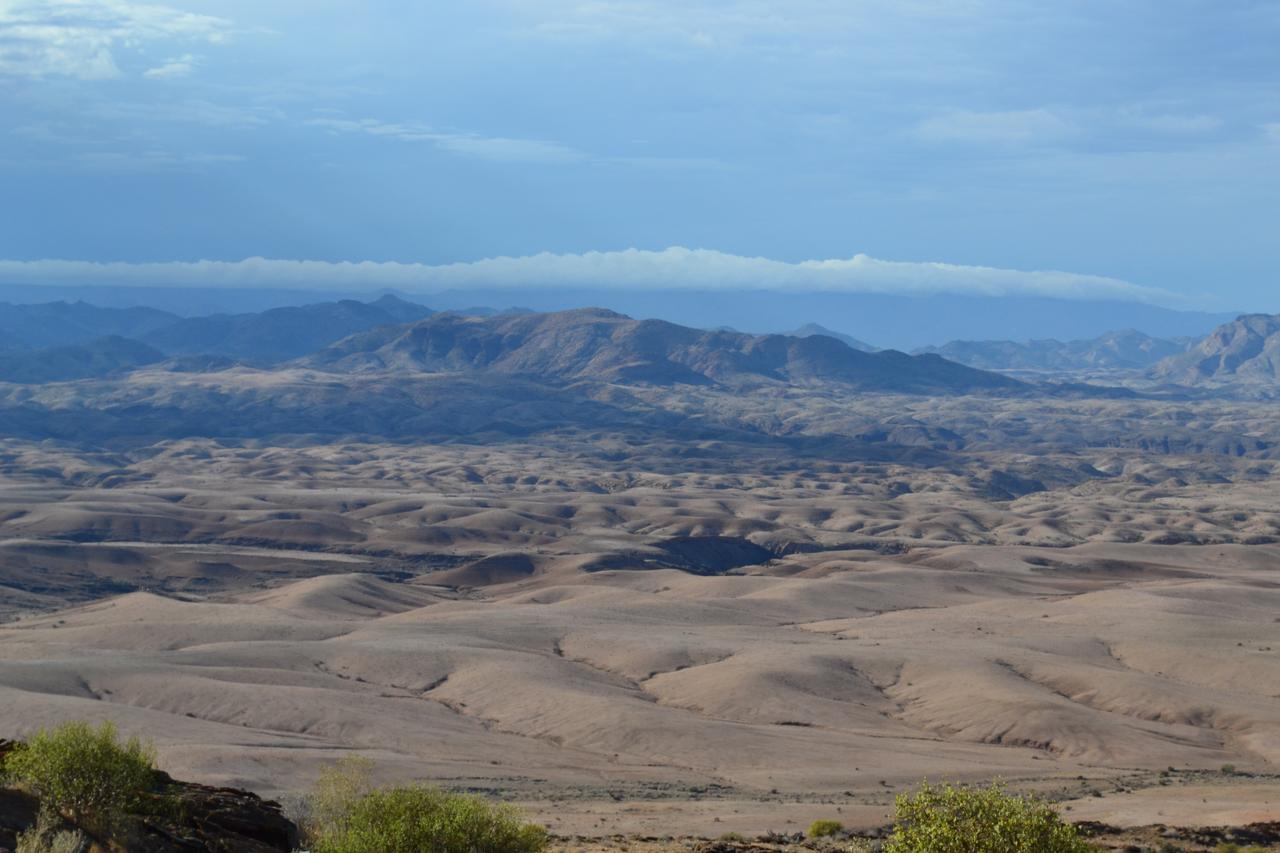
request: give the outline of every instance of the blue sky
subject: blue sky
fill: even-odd
[[[837,2],[480,0],[461,2],[249,0],[0,0],[0,276],[8,280],[271,284],[306,281],[344,287],[581,284],[840,289],[1100,295],[1209,309],[1280,310],[1280,1],[1167,0],[841,0]]]

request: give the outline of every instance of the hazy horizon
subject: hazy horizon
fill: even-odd
[[[1050,10],[1019,0],[763,4],[741,0],[679,4],[492,0],[445,8],[363,4],[357,16],[337,3],[90,0],[0,1],[0,175],[6,186],[0,232],[0,283],[370,290],[511,290],[541,287],[981,295],[1117,300],[1207,311],[1280,311],[1275,275],[1280,207],[1280,71],[1273,59],[1280,13],[1273,2],[1137,4]]]

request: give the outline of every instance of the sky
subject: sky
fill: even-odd
[[[1280,0],[672,0],[352,0],[0,0],[0,280],[29,282],[438,288],[556,286],[735,288],[1101,297],[1216,310],[1280,310]]]

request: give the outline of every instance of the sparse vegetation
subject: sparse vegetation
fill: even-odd
[[[59,819],[46,811],[41,813],[36,824],[18,835],[15,853],[81,853],[89,848],[89,840],[81,831],[64,827]]]
[[[1217,844],[1213,853],[1267,853],[1267,848],[1260,846],[1242,846],[1236,843],[1228,842]]]
[[[435,788],[417,785],[375,789],[369,780],[372,763],[365,759],[347,759],[322,775],[309,798],[303,830],[314,853],[397,853],[408,850],[429,850],[435,853],[536,853],[545,849],[549,840],[544,828],[525,822],[514,808],[473,796],[451,794]]]
[[[844,831],[843,824],[838,821],[830,819],[820,819],[814,821],[808,829],[807,834],[811,838],[822,838],[834,836]]]
[[[95,729],[85,722],[69,722],[50,730],[43,729],[26,743],[19,746],[8,756],[4,768],[9,778],[39,798],[43,809],[60,815],[92,832],[110,834],[152,785],[154,777],[154,749],[135,737],[121,743],[113,723],[105,722]]]
[[[1002,784],[996,783],[984,788],[949,785],[933,786],[926,782],[915,793],[899,795],[896,799],[894,834],[883,849],[888,853],[1083,853],[1091,849],[1078,835],[1076,829],[1062,820],[1046,803],[1034,797],[1008,793]]]

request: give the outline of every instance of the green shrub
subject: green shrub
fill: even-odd
[[[1259,846],[1253,846],[1241,847],[1238,843],[1224,842],[1217,845],[1214,850],[1214,853],[1267,853],[1267,848]]]
[[[134,737],[121,744],[113,724],[105,721],[96,730],[83,722],[70,722],[51,730],[43,730],[10,753],[5,763],[6,774],[41,799],[42,808],[57,812],[92,832],[109,833],[117,827],[124,814],[137,805],[141,797],[152,785],[154,776],[154,750]]]
[[[808,829],[807,833],[808,837],[814,839],[833,836],[843,832],[844,828],[842,824],[838,821],[830,819],[820,819],[814,821]]]
[[[985,788],[945,785],[935,787],[925,782],[916,793],[896,797],[894,833],[884,848],[885,853],[1083,853],[1091,849],[1078,835],[1074,827],[1066,823],[1044,802],[1034,797],[1008,794],[999,782]]]
[[[369,785],[370,762],[364,759],[347,759],[321,777],[308,801],[305,831],[314,853],[398,853],[409,850],[421,850],[436,853],[536,853],[545,849],[549,840],[544,828],[523,822],[515,809],[474,796],[456,795],[423,785],[376,789]]]

